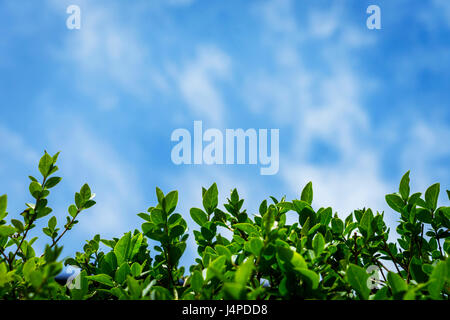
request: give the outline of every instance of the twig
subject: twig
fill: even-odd
[[[387,245],[386,240],[386,238],[385,240],[383,236],[383,239],[384,247],[386,251],[391,258],[392,262],[393,260],[394,265],[397,270],[397,271],[400,275],[401,273],[397,265],[398,262],[397,261],[390,251],[390,250]]]
[[[41,199],[39,196],[36,200],[36,202],[35,206],[33,210],[34,211],[33,215],[30,220],[25,231],[21,240],[17,248],[17,249],[9,261],[10,268],[12,269],[12,264],[24,241],[32,225],[36,219],[37,215],[36,208],[37,207],[39,202]],[[45,187],[44,188],[46,181],[46,177],[44,177],[42,184],[41,192],[44,191]]]
[[[64,235],[70,229],[79,213],[80,213],[80,209],[78,209],[77,212],[70,222],[66,225],[65,229],[59,236],[56,240],[53,240],[53,242],[50,248],[53,248]]]

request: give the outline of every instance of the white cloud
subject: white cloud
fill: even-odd
[[[77,1],[81,8],[81,29],[75,31],[67,29],[62,48],[53,48],[53,54],[62,61],[73,66],[73,77],[82,93],[88,95],[96,101],[98,107],[102,109],[111,109],[121,103],[120,98],[124,94],[146,101],[150,98],[154,89],[163,91],[167,89],[166,79],[155,67],[152,63],[152,54],[150,48],[142,38],[137,25],[124,22],[124,16],[120,15],[119,8],[113,4],[107,7],[99,6],[87,1]],[[61,3],[51,2],[55,9],[64,12],[64,7]]]
[[[384,194],[389,191],[381,175],[380,160],[377,148],[366,144],[364,137],[371,135],[369,117],[361,102],[361,93],[365,89],[367,76],[358,74],[351,65],[353,47],[374,44],[372,40],[358,42],[364,38],[355,27],[347,24],[344,29],[339,21],[345,18],[339,6],[326,13],[313,8],[308,12],[306,21],[296,21],[291,7],[293,3],[289,1],[272,1],[268,3],[277,15],[277,20],[270,16],[274,14],[263,10],[262,18],[268,29],[285,32],[271,39],[264,38],[276,58],[277,70],[250,76],[246,83],[244,96],[253,111],[265,114],[283,128],[289,128],[293,136],[280,162],[280,175],[290,190],[298,190],[309,181],[313,181],[316,206],[331,206],[343,217],[356,208],[369,207],[381,211],[385,209]],[[328,159],[326,163],[315,163],[309,159],[317,140],[323,141],[337,151],[337,157]],[[314,46],[315,53],[310,52],[310,44],[320,38],[336,36],[339,41]],[[309,59],[312,54],[319,60],[313,65],[309,65]],[[280,28],[280,21],[289,21],[289,27]]]
[[[215,124],[221,123],[224,116],[224,103],[220,91],[216,82],[220,80],[226,80],[230,77],[231,59],[224,52],[213,46],[198,46],[196,57],[185,64],[181,71],[175,71],[175,77],[179,87],[182,96],[190,108],[193,114],[209,120]]]
[[[289,0],[270,0],[272,1],[267,1],[262,5],[258,6],[255,11],[262,16],[265,22],[270,28],[274,32],[287,33],[291,33],[297,31],[297,24],[294,18],[291,13],[292,11],[292,2]]]
[[[17,161],[24,163],[28,165],[39,159],[38,153],[27,143],[25,141],[22,136],[4,126],[0,125],[0,138],[1,144],[0,153],[3,154],[9,158],[13,158]]]
[[[438,159],[450,159],[450,152],[447,141],[450,141],[450,129],[446,126],[436,122],[432,125],[420,119],[415,119],[409,127],[404,133],[403,139],[405,146],[401,153],[401,167],[411,169],[412,183],[417,191],[423,192],[432,184],[439,181],[433,180],[444,177],[443,183],[450,178],[448,167],[437,166],[433,163]],[[442,198],[445,199],[444,188],[449,188],[449,184],[442,186]]]
[[[316,208],[331,206],[336,213],[337,211],[341,218],[345,217],[355,209],[359,209],[364,207],[382,211],[387,208],[384,201],[384,194],[389,193],[389,187],[381,180],[378,165],[378,161],[374,155],[368,154],[361,154],[350,162],[331,166],[300,163],[293,162],[285,164],[280,172],[290,188],[296,190],[300,190],[308,181],[313,181],[314,199],[314,204]]]

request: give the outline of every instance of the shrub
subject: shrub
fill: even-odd
[[[158,203],[139,215],[143,220],[140,230],[129,231],[120,238],[102,239],[98,234],[84,245],[83,251],[64,261],[66,265],[77,266],[82,269],[78,279],[78,286],[70,289],[58,283],[55,278],[63,269],[63,262],[58,260],[61,251],[60,240],[77,222],[78,215],[95,204],[90,188],[86,184],[75,195],[75,203],[69,206],[67,220],[62,229],[57,228],[57,219],[52,215],[43,231],[50,240],[41,256],[36,256],[33,246],[36,238],[27,238],[36,221],[48,216],[52,211],[47,200],[50,190],[62,180],[54,176],[58,154],[53,157],[45,153],[39,163],[42,183],[32,176],[29,190],[36,203],[29,204],[21,214],[22,220],[12,219],[9,225],[6,220],[7,195],[0,196],[0,297],[4,299],[375,299],[449,299],[449,207],[437,207],[440,185],[435,184],[428,188],[422,198],[420,193],[410,194],[409,171],[402,177],[398,192],[386,195],[386,202],[395,212],[398,238],[396,243],[388,241],[389,230],[384,221],[384,214],[366,208],[354,211],[343,221],[330,207],[313,210],[313,191],[311,182],[304,187],[299,199],[290,200],[271,198],[261,203],[258,214],[250,215],[243,208],[244,201],[235,188],[224,205],[224,211],[218,208],[218,190],[216,184],[202,191],[204,208],[192,208],[189,213],[198,226],[193,232],[197,246],[198,257],[188,270],[179,264],[189,235],[186,221],[181,214],[175,212],[178,200],[178,191],[172,191],[166,194],[156,187]],[[297,216],[299,221],[291,225],[286,222],[287,214]],[[220,233],[225,229],[228,237]]]

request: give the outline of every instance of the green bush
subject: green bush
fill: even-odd
[[[249,215],[243,208],[244,201],[234,189],[224,205],[225,212],[218,208],[218,190],[216,184],[203,191],[203,208],[192,208],[189,213],[198,226],[193,232],[197,246],[198,257],[187,271],[179,262],[185,251],[188,237],[187,223],[181,214],[175,212],[178,199],[177,190],[164,195],[160,189],[156,189],[158,203],[146,212],[137,214],[144,220],[140,230],[131,231],[118,238],[107,240],[97,235],[85,244],[82,251],[63,262],[58,260],[61,251],[60,240],[78,221],[79,213],[95,205],[90,188],[86,184],[75,195],[75,203],[69,206],[67,220],[63,228],[57,228],[57,219],[52,215],[43,231],[50,240],[41,256],[36,256],[33,245],[37,238],[27,239],[37,220],[47,217],[52,212],[47,200],[50,190],[62,180],[54,176],[58,154],[53,157],[45,153],[39,163],[42,182],[31,176],[30,192],[35,201],[21,213],[21,218],[6,222],[7,195],[0,196],[0,298],[5,299],[375,299],[449,299],[449,207],[437,207],[440,185],[435,184],[428,188],[422,198],[420,193],[410,194],[409,171],[401,179],[399,192],[387,195],[386,200],[398,222],[396,229],[398,236],[397,243],[388,242],[389,229],[384,222],[384,213],[375,213],[370,209],[356,210],[343,220],[330,208],[312,209],[313,192],[312,184],[308,182],[298,199],[288,201],[271,197],[261,203],[258,214]],[[60,285],[55,279],[62,269],[64,264],[82,268],[76,287]],[[298,217],[298,222],[290,225],[285,222],[288,214]],[[221,235],[220,230],[226,230],[227,236]],[[102,252],[101,247],[110,248]]]

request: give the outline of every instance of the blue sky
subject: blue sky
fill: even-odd
[[[155,204],[154,188],[159,185],[164,191],[179,190],[179,210],[194,228],[188,213],[189,207],[201,207],[201,187],[217,182],[222,201],[235,186],[245,198],[248,211],[255,214],[261,201],[270,195],[297,198],[304,184],[313,180],[315,207],[332,206],[343,218],[353,209],[367,206],[386,213],[387,219],[392,222],[397,218],[384,202],[384,194],[396,191],[402,174],[411,169],[412,190],[422,191],[434,182],[441,182],[441,192],[449,187],[450,169],[450,2],[445,0],[423,1],[290,1],[286,0],[252,1],[187,0],[117,1],[30,1],[0,0],[0,194],[8,193],[10,214],[20,212],[31,199],[28,193],[28,174],[37,175],[37,163],[44,149],[52,153],[61,151],[59,167],[63,180],[49,198],[57,218],[62,223],[75,192],[87,181],[97,196],[97,205],[80,217],[80,222],[63,242],[66,256],[82,248],[83,241],[99,233],[105,238],[119,235],[142,224],[136,214]],[[171,132],[179,127],[193,131],[193,120],[202,120],[205,128],[280,129],[280,168],[277,175],[261,177],[258,166],[245,165],[209,166],[175,166],[171,160]],[[71,3],[81,7],[81,30],[66,29],[66,9]],[[367,8],[370,4],[380,5],[382,30],[370,30],[366,28]],[[447,201],[441,193],[441,203]]]

